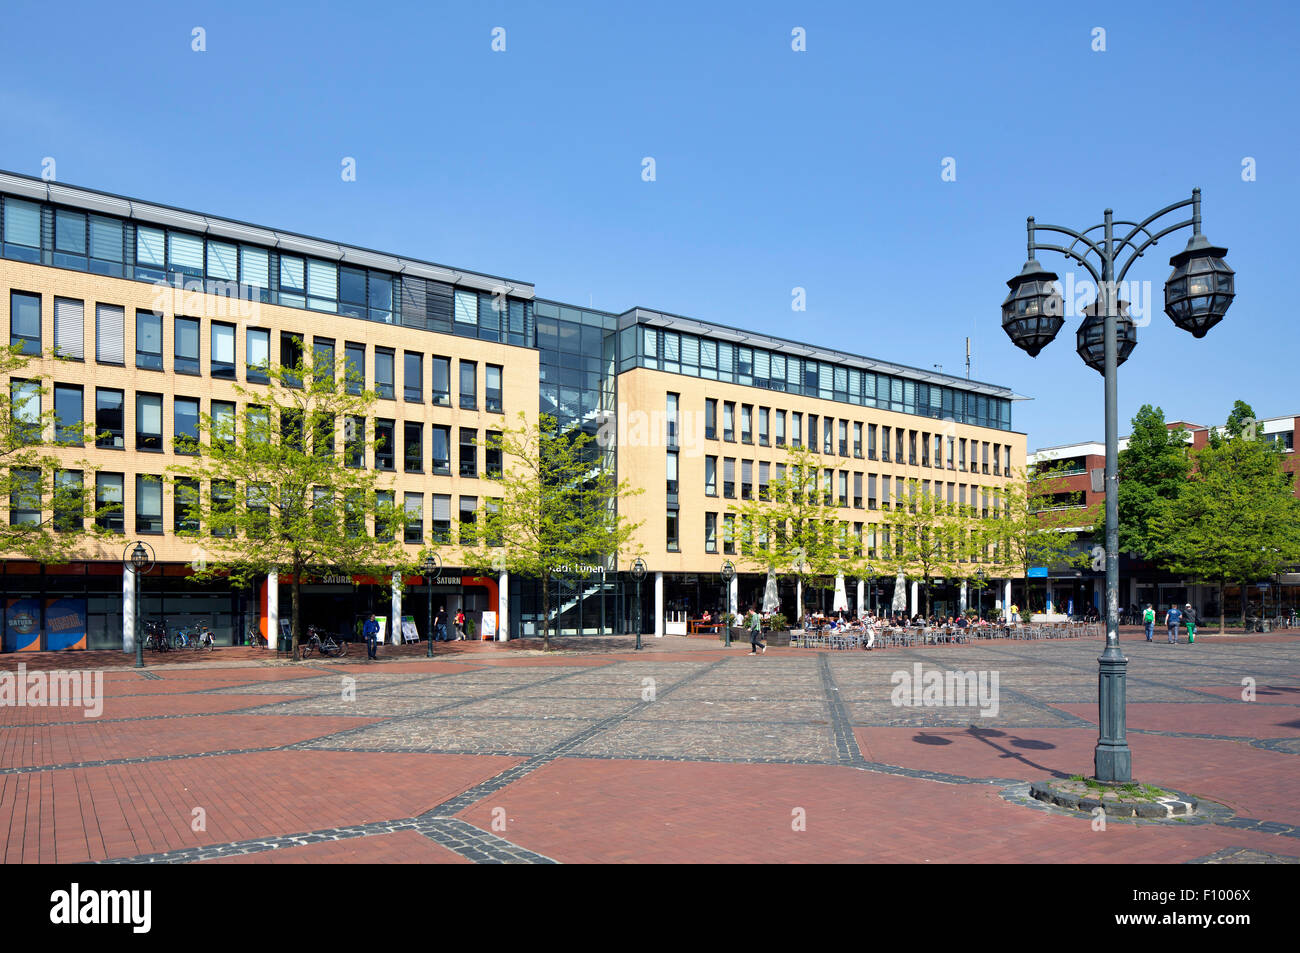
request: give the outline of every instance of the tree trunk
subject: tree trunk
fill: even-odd
[[[300,606],[302,567],[295,565],[294,574],[294,580],[291,588],[292,596],[291,604],[293,615],[291,629],[291,642],[292,658],[295,662],[300,660],[299,650],[301,617]]]
[[[1226,612],[1226,607],[1224,603],[1225,593],[1225,582],[1221,580],[1219,586],[1220,625],[1219,634],[1221,635],[1225,634]]]

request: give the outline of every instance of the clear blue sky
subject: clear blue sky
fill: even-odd
[[[973,337],[975,377],[1008,385],[1030,398],[1012,411],[1031,448],[1103,437],[1101,378],[1074,355],[1074,320],[1036,361],[1012,346],[999,326],[999,303],[1024,259],[1024,217],[1086,228],[1111,205],[1119,218],[1142,217],[1203,187],[1205,229],[1237,271],[1239,296],[1222,325],[1198,342],[1158,312],[1120,376],[1121,430],[1142,402],[1160,403],[1171,418],[1220,423],[1237,397],[1265,416],[1297,412],[1297,296],[1284,285],[1297,274],[1297,10],[1289,3],[1038,4],[678,3],[623,4],[509,3],[38,3],[9,0],[0,41],[0,167],[33,175],[53,156],[59,180],[535,282],[539,295],[619,311],[638,304],[962,375],[965,336]],[[1130,275],[1160,288],[1185,237],[1169,236]],[[791,288],[806,288],[807,312],[791,312]],[[956,158],[956,182],[940,181],[942,158]],[[792,28],[806,29],[807,52],[791,51]],[[356,158],[357,182],[342,181],[341,160]],[[205,29],[207,52],[191,51],[193,27]],[[491,51],[493,27],[505,28],[506,52]],[[1106,52],[1091,50],[1093,27],[1106,29]],[[1242,159],[1257,160],[1257,181],[1242,181]],[[656,159],[656,182],[641,179],[645,156]],[[1064,274],[1059,255],[1042,260]]]

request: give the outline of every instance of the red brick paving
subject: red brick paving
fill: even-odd
[[[300,695],[270,695],[262,693],[241,695],[223,694],[173,695],[157,694],[140,697],[115,697],[106,693],[99,718],[108,719],[136,718],[161,715],[217,713],[300,698]],[[0,707],[0,727],[66,722],[80,724],[97,720],[83,716],[85,709],[76,707],[7,707]],[[181,726],[173,722],[166,722],[166,730],[184,730]]]
[[[200,862],[207,864],[318,864],[329,863],[394,864],[470,864],[469,860],[413,831],[400,831],[392,833],[283,848],[246,855],[233,856]]]
[[[1220,704],[1138,703],[1129,702],[1127,706],[1127,724],[1129,729],[1139,729],[1242,736],[1256,738],[1281,738],[1300,736],[1300,707],[1264,706],[1241,702]],[[1095,723],[1098,715],[1097,705],[1060,703],[1054,707]]]

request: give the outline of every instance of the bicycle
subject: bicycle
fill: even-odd
[[[308,625],[308,640],[299,646],[303,658],[309,657],[312,651],[316,651],[320,656],[337,658],[345,656],[347,651],[347,643],[335,640],[332,635],[326,633],[322,639],[322,631],[314,625]]]
[[[165,625],[154,620],[146,620],[144,624],[145,634],[144,646],[154,652],[168,652],[172,647],[166,635]]]
[[[179,629],[173,639],[173,646],[178,649],[188,647],[197,651],[205,647],[210,650],[215,647],[215,637],[206,624],[193,624]]]
[[[269,648],[269,643],[267,638],[261,634],[260,630],[256,624],[249,624],[246,635],[246,643],[254,647],[265,648]]]

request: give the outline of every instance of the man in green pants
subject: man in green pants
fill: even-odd
[[[1194,643],[1197,618],[1196,612],[1190,604],[1186,604],[1184,610],[1184,615],[1189,637],[1189,644]]]

